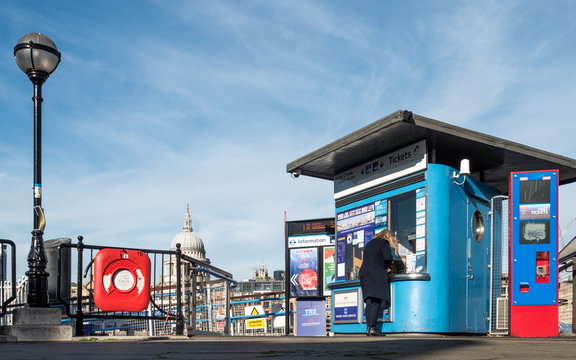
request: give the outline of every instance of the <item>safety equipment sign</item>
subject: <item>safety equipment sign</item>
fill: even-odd
[[[116,311],[139,312],[144,310],[148,306],[150,297],[150,259],[144,252],[136,250],[116,249],[101,249],[94,258],[94,268],[95,272],[94,285],[94,300],[97,307],[103,311]]]

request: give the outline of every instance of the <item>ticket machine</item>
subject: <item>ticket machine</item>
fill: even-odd
[[[522,337],[542,337],[558,335],[558,170],[545,171],[513,172],[510,177],[511,213],[510,292],[510,335]]]

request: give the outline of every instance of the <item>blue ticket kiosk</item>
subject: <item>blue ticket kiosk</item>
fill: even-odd
[[[286,170],[294,175],[307,175],[333,181],[336,225],[336,281],[328,286],[332,292],[332,331],[336,333],[362,333],[366,331],[363,301],[358,276],[362,262],[364,246],[382,229],[390,229],[399,241],[394,251],[393,273],[390,277],[392,300],[391,308],[381,312],[380,331],[388,332],[488,333],[493,315],[494,297],[499,294],[501,272],[493,270],[502,262],[493,250],[501,246],[500,237],[493,235],[503,222],[503,212],[494,208],[495,199],[501,199],[508,194],[508,181],[511,172],[553,168],[557,170],[560,184],[576,181],[576,161],[529,147],[419,116],[407,111],[398,111],[288,164]]]

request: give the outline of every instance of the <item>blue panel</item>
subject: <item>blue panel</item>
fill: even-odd
[[[558,171],[550,170],[546,171],[512,173],[511,180],[512,249],[511,254],[511,280],[512,300],[514,305],[557,305],[558,263],[557,264],[558,244]]]

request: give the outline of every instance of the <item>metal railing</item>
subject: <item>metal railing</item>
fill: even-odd
[[[6,239],[0,239],[0,302],[1,306],[0,313],[0,318],[4,317],[7,313],[7,306],[17,298],[16,293],[16,247],[13,241]],[[11,251],[10,263],[8,261],[5,250],[6,245],[10,245]],[[11,265],[10,270],[11,280],[7,281],[6,271],[7,273],[8,263]]]
[[[202,281],[207,278],[198,274],[208,274],[223,280],[227,288],[226,305],[229,309],[229,291],[231,283],[236,283],[231,274],[207,263],[182,254],[180,244],[176,244],[176,250],[160,250],[88,245],[83,242],[83,237],[79,235],[77,244],[67,243],[60,245],[58,249],[58,271],[57,296],[59,303],[64,306],[67,316],[75,320],[76,336],[84,336],[86,332],[103,332],[106,327],[105,320],[122,320],[123,324],[133,322],[150,321],[163,322],[162,335],[184,335],[185,323],[188,323],[188,335],[195,327],[196,291],[198,279]],[[97,251],[104,249],[119,249],[140,251],[146,254],[151,260],[150,303],[147,309],[141,312],[119,312],[103,311],[97,308],[94,301],[94,270],[92,266]],[[63,257],[66,248],[76,249],[76,265],[76,294],[71,293],[74,287],[70,285],[68,293],[62,293],[62,286],[63,282],[73,283],[71,277],[64,280]],[[116,330],[126,326],[113,326]],[[226,318],[229,329],[230,318]],[[97,327],[91,326],[99,322]],[[68,265],[72,267],[72,260]]]
[[[285,308],[285,291],[277,292],[232,297],[231,305],[233,315],[231,318],[231,323],[233,330],[233,335],[252,336],[268,336],[272,335],[281,336],[285,334],[286,315]],[[265,311],[261,314],[247,314],[246,309],[256,308],[257,306]],[[256,324],[261,324],[256,327],[249,325],[256,319]]]
[[[509,231],[508,197],[500,195],[491,198],[491,241],[490,278],[490,296],[489,319],[489,333],[495,335],[503,335],[508,333],[508,292],[505,290],[509,287],[507,278],[502,275],[507,272],[508,265],[505,261],[508,257]]]
[[[182,253],[178,243],[176,250],[158,250],[100,246],[85,244],[80,236],[77,243],[59,243],[56,250],[57,265],[50,275],[56,277],[55,299],[51,294],[51,306],[63,308],[63,323],[74,325],[76,336],[93,335],[148,335],[152,336],[175,335],[194,335],[195,331],[218,333],[229,335],[283,335],[285,322],[284,301],[284,292],[271,292],[258,294],[231,296],[231,288],[238,283],[230,273]],[[94,259],[98,251],[104,249],[138,250],[147,254],[151,260],[151,271],[150,302],[148,308],[141,312],[111,312],[98,309],[94,301]],[[24,305],[14,303],[23,296],[18,296],[22,286],[16,279],[16,249],[13,241],[0,239],[0,249],[4,250],[0,259],[0,281],[10,275],[11,281],[5,281],[0,297],[2,309],[0,318],[5,322],[10,323],[11,308]],[[246,309],[255,307],[264,310],[259,314],[246,314]],[[255,319],[264,326],[250,326]],[[11,251],[4,251],[10,245]]]

